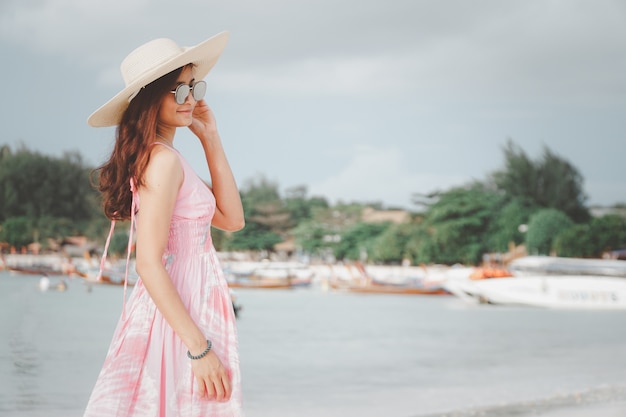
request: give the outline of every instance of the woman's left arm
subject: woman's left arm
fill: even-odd
[[[216,199],[216,210],[212,223],[217,228],[228,231],[236,231],[241,229],[245,226],[244,214],[239,191],[220,139],[213,113],[204,100],[200,100],[196,104],[193,113],[193,120],[189,128],[200,140],[205,154],[211,178],[213,193]]]

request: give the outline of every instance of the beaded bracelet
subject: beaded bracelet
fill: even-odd
[[[197,355],[193,355],[188,351],[187,350],[187,355],[189,359],[196,360],[200,359],[207,355],[211,349],[212,345],[211,341],[207,339],[207,348],[201,353]]]

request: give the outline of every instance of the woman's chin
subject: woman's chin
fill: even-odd
[[[179,125],[182,127],[187,127],[191,125],[193,121],[193,117],[191,115],[188,117],[181,117],[179,120]]]

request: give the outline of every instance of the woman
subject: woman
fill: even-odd
[[[181,48],[171,40],[157,39],[136,49],[122,62],[121,71],[127,87],[89,117],[88,123],[94,127],[117,125],[115,146],[110,158],[100,169],[99,188],[103,195],[105,214],[112,219],[112,231],[115,220],[131,220],[130,249],[133,227],[136,231],[136,269],[140,278],[125,305],[102,369],[86,409],[85,417],[106,416],[194,417],[242,416],[240,375],[234,314],[228,288],[210,237],[210,225],[229,231],[240,230],[244,224],[243,210],[235,181],[223,150],[213,114],[203,99],[206,85],[202,80],[217,61],[228,40],[228,33],[221,33],[191,48]],[[178,127],[188,127],[202,143],[211,178],[211,187],[207,186],[172,145]]]

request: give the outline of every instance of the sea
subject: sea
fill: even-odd
[[[243,380],[244,409],[247,417],[421,417],[626,416],[626,311],[577,311],[467,304],[451,296],[360,294],[326,291],[320,286],[289,290],[237,289],[235,295],[242,308],[237,321]],[[39,275],[16,275],[0,270],[0,417],[81,417],[98,374],[122,308],[123,287],[87,284],[81,279],[68,280],[66,291],[55,290],[57,277],[51,277],[51,288],[44,292],[38,290]]]

